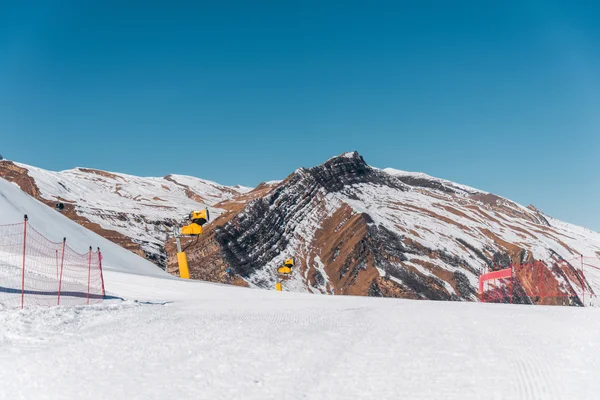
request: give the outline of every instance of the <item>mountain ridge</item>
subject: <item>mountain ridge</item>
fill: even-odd
[[[300,266],[292,279],[286,283],[289,290],[401,297],[464,300],[477,300],[475,290],[479,273],[485,269],[536,260],[563,260],[581,253],[596,255],[600,249],[600,235],[591,231],[589,239],[578,227],[565,223],[559,228],[550,225],[554,219],[504,198],[485,192],[438,180],[424,180],[422,176],[393,176],[368,165],[358,153],[345,153],[316,167],[298,169],[264,196],[246,204],[244,209],[222,221],[216,220],[208,234],[199,240],[197,251],[193,245],[188,251],[192,276],[205,280],[204,270],[211,269],[211,279],[225,280],[225,269],[231,269],[253,287],[274,287],[276,267],[288,256],[297,256]],[[578,284],[574,265],[570,265],[567,272],[557,272],[555,281],[548,282],[548,290],[573,292]],[[220,254],[223,270],[217,271],[207,264]],[[532,277],[521,277],[525,285]],[[176,268],[172,257],[171,272]],[[585,244],[591,238],[591,245]]]
[[[0,162],[0,176],[17,183],[26,192],[50,205],[59,198],[65,202],[67,216],[94,229],[106,237],[122,235],[112,240],[177,274],[172,231],[191,209],[209,207],[214,218],[197,241],[185,240],[192,278],[266,288],[274,288],[276,267],[287,257],[296,256],[299,265],[285,285],[286,290],[320,293],[476,301],[477,276],[484,270],[516,262],[539,260],[565,260],[576,254],[600,255],[600,233],[551,218],[532,206],[527,207],[488,192],[424,174],[370,166],[358,152],[348,152],[331,158],[318,166],[297,169],[282,181],[263,182],[255,188],[238,186],[230,187],[190,176],[168,175],[162,178],[144,178],[80,167],[56,173],[8,161]],[[570,265],[567,271],[556,272],[550,286],[557,293],[577,291],[575,266]],[[590,275],[589,288],[600,286],[600,279]],[[110,195],[98,196],[98,190],[109,191]],[[530,278],[520,277],[524,286]]]

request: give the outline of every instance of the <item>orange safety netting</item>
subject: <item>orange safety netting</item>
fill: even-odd
[[[93,252],[91,246],[86,254],[77,253],[67,243],[66,239],[60,242],[53,242],[34,229],[26,219],[22,224],[0,225],[0,307],[18,307],[91,304],[101,302],[104,296],[104,288],[102,272],[102,257],[99,249]]]

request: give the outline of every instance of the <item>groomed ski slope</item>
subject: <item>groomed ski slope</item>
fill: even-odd
[[[150,263],[104,241],[107,295],[123,297],[96,306],[0,311],[0,398],[72,399],[478,399],[597,399],[600,395],[600,381],[596,376],[600,366],[600,311],[596,309],[399,300],[273,292],[174,279]],[[62,231],[59,236],[79,233],[82,245],[103,240],[29,197],[0,179],[0,224],[27,212],[43,234]],[[36,221],[45,219],[53,222],[43,227]]]

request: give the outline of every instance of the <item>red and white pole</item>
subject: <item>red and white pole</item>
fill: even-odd
[[[102,291],[102,297],[104,300],[105,292],[105,288],[103,276],[102,261],[102,257],[103,259],[99,246],[97,249],[98,254],[98,258],[100,274],[101,279]]]
[[[21,307],[23,310],[24,306],[24,295],[25,271],[26,251],[27,233],[28,217],[26,214],[24,217],[24,222],[23,243],[22,265],[22,280]]]
[[[90,245],[89,249],[88,258],[88,280],[87,299],[87,304],[89,304],[90,291],[90,287],[91,267],[91,262],[92,252],[92,248]]]
[[[581,266],[582,284],[582,304],[584,308],[585,306],[585,285],[584,266],[584,259],[583,255],[579,255],[581,256]]]
[[[539,287],[540,301],[540,305],[543,305],[543,269],[544,265],[542,262],[538,262],[539,268]]]
[[[63,238],[62,252],[60,268],[60,273],[58,291],[58,303],[56,304],[60,305],[61,288],[62,284],[63,269],[64,263],[64,258],[66,242],[66,238]]]

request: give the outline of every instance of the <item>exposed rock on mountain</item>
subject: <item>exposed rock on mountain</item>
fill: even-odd
[[[291,279],[283,285],[289,290],[329,293],[450,300],[475,300],[478,275],[484,268],[497,269],[519,262],[569,259],[582,254],[594,255],[600,248],[600,234],[552,219],[533,208],[527,208],[495,195],[422,174],[370,167],[357,153],[346,153],[314,168],[299,169],[270,191],[223,215],[213,223],[209,231],[188,249],[192,274],[195,278],[224,281],[227,267],[252,286],[274,287],[276,277],[275,270],[287,257],[294,256],[298,265]],[[558,292],[576,291],[581,284],[573,266],[564,265],[546,285]],[[522,275],[523,285],[533,278]],[[171,270],[177,270],[172,261]]]

